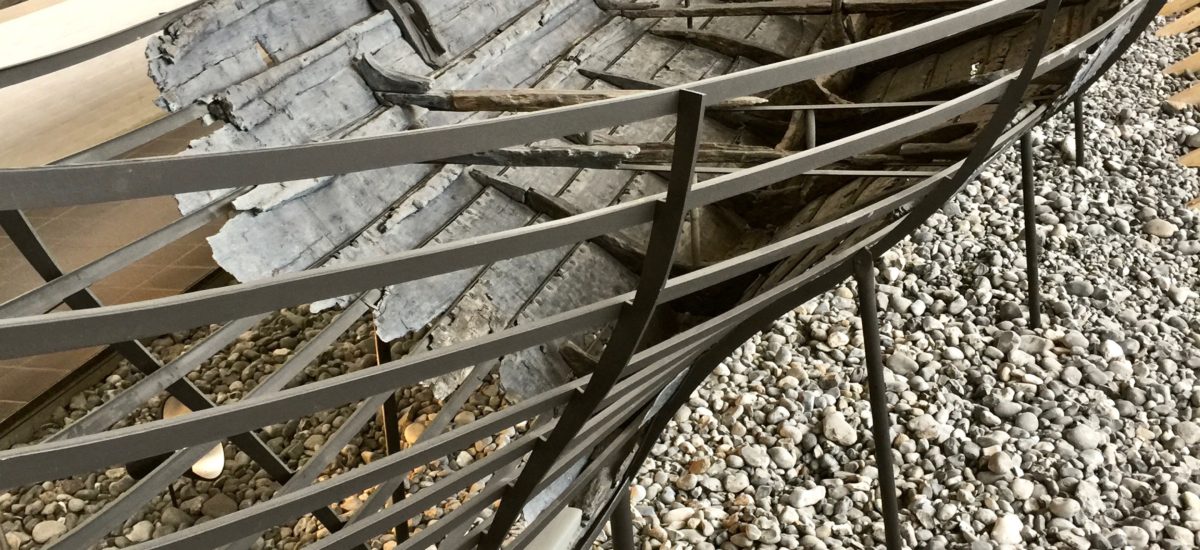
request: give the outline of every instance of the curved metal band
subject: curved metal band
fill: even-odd
[[[835,72],[933,42],[1036,4],[1037,0],[991,0],[983,4],[886,35],[796,59],[728,75],[626,97],[451,126],[416,130],[388,135],[246,151],[131,160],[117,162],[0,170],[0,210],[70,205],[278,182],[424,162],[469,154],[673,114],[676,94],[687,88],[706,95],[713,104],[734,97],[756,93]]]
[[[151,19],[92,41],[38,58],[5,67],[0,67],[0,89],[62,69],[102,55],[144,37],[161,31],[167,24],[201,4],[204,0],[197,0]]]

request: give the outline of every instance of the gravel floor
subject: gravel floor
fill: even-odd
[[[1089,162],[1085,169],[1071,165],[1070,122],[1060,116],[1035,133],[1039,229],[1046,249],[1041,261],[1047,330],[1027,331],[1023,315],[1025,288],[1017,158],[1011,152],[910,239],[884,255],[878,279],[906,540],[914,548],[1191,548],[1200,529],[1200,424],[1196,317],[1199,240],[1194,240],[1200,180],[1173,160],[1200,142],[1195,113],[1165,106],[1161,99],[1189,85],[1190,79],[1161,77],[1160,69],[1200,46],[1184,38],[1161,40],[1146,36],[1088,97]],[[648,548],[865,548],[882,542],[882,522],[874,501],[875,480],[855,290],[850,283],[802,307],[735,353],[677,415],[633,489],[640,535]],[[133,485],[122,467],[110,471],[0,494],[0,528],[10,549],[40,548]],[[162,535],[266,498],[274,487],[245,455],[226,445],[228,476],[217,482],[181,482],[178,508],[164,495],[125,523],[125,534],[108,538],[105,544],[119,547]],[[226,352],[188,377],[217,402],[240,398],[330,319],[330,312],[310,317],[303,308],[273,316]],[[264,438],[294,465],[302,463],[351,411],[350,407],[266,429]],[[367,367],[376,362],[365,318],[304,375],[310,381]],[[114,376],[78,397],[41,431],[45,436],[137,380],[126,366]],[[438,408],[427,389],[409,388],[402,393],[407,436],[414,438]],[[308,517],[269,533],[267,547],[296,547],[322,534],[318,524]],[[371,460],[380,445],[377,431],[355,437],[332,472]],[[489,382],[454,421],[462,424],[504,406],[496,386]],[[175,356],[208,330],[162,338],[152,346],[165,359]],[[453,469],[503,446],[507,433],[446,464]],[[418,471],[414,482],[426,485],[446,470]],[[340,503],[342,513],[361,507],[363,494]],[[154,402],[124,422],[153,418]]]
[[[1200,142],[1194,111],[1179,112],[1161,100],[1193,83],[1190,78],[1162,77],[1160,69],[1198,49],[1200,39],[1157,39],[1147,34],[1087,96],[1088,166],[1074,167],[1071,120],[1061,115],[1034,133],[1038,230],[1046,249],[1041,261],[1045,330],[1028,331],[1024,314],[1026,290],[1018,155],[1011,151],[910,238],[882,258],[878,280],[904,539],[914,548],[1193,548],[1200,528],[1200,396],[1197,315],[1199,178],[1174,160]],[[849,282],[786,317],[736,352],[681,410],[633,489],[640,533],[650,548],[869,548],[883,542],[882,521],[874,492],[876,482],[855,287]]]

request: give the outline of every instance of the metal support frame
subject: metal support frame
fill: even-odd
[[[39,275],[48,282],[62,276],[63,272],[23,213],[17,210],[0,211],[0,227]],[[274,480],[283,485],[294,473],[266,444],[255,432],[248,432],[233,436],[229,439],[242,450]],[[111,345],[113,349],[144,374],[150,375],[164,366],[140,341],[132,340]],[[190,380],[182,379],[168,386],[167,390],[191,410],[195,411],[213,407],[213,403]],[[74,310],[97,308],[103,305],[90,289],[85,288],[65,298],[64,303]],[[342,525],[341,518],[327,506],[314,511],[314,515],[330,532],[339,529]]]
[[[1025,238],[1024,238],[1028,292],[1029,328],[1037,330],[1041,327],[1041,313],[1040,282],[1038,264],[1040,252],[1040,244],[1037,233],[1036,226],[1034,196],[1035,198],[1031,136],[1026,132],[1020,138],[1021,169],[1024,227]]]
[[[1083,93],[1081,92],[1075,96],[1073,103],[1073,114],[1075,138],[1075,162],[1077,166],[1086,166],[1085,128],[1083,116],[1084,111],[1083,100]]]
[[[385,447],[387,455],[393,455],[402,451],[402,435],[399,428],[399,415],[397,399],[394,392],[387,395],[383,405],[380,409],[380,418],[385,438]],[[377,366],[393,361],[390,344],[379,337],[377,332],[374,337],[377,361]],[[397,542],[403,542],[409,538],[409,525],[407,519],[394,527],[394,531]],[[401,478],[400,482],[392,492],[391,497],[394,503],[404,497],[407,491],[407,483]]]
[[[481,419],[478,426],[459,428],[435,441],[420,444],[357,471],[317,485],[303,493],[281,491],[272,502],[256,505],[255,511],[244,510],[150,544],[149,548],[183,544],[183,538],[198,535],[198,540],[232,541],[239,525],[284,521],[295,510],[316,508],[333,501],[343,491],[361,490],[394,480],[419,462],[512,421],[537,419],[558,424],[536,432],[547,439],[522,443],[496,457],[495,466],[509,459],[500,472],[515,471],[519,458],[531,448],[535,451],[511,487],[508,475],[496,475],[485,492],[489,500],[467,503],[479,510],[500,498],[502,506],[491,522],[456,537],[466,542],[488,528],[483,540],[498,546],[529,497],[543,489],[575,460],[589,456],[590,452],[581,450],[577,435],[595,420],[594,414],[611,415],[600,411],[612,394],[621,395],[625,406],[640,405],[648,397],[656,402],[649,410],[650,417],[624,425],[626,430],[640,429],[636,437],[640,441],[631,460],[624,461],[619,481],[608,488],[608,501],[588,528],[591,538],[606,517],[619,524],[622,506],[628,513],[626,483],[635,473],[677,406],[733,348],[805,297],[820,291],[854,273],[860,280],[863,322],[866,343],[869,395],[874,419],[876,454],[879,465],[888,548],[898,547],[894,479],[889,490],[883,477],[892,477],[890,442],[878,326],[878,313],[874,298],[872,256],[866,247],[881,251],[895,243],[939,206],[994,153],[993,146],[1004,127],[1013,117],[1036,68],[1045,72],[1076,56],[1074,52],[1055,52],[1052,62],[1042,56],[1050,21],[1058,8],[1058,0],[1048,0],[1043,15],[1043,26],[1031,48],[1030,58],[1018,79],[1010,75],[969,95],[975,98],[988,93],[987,102],[992,102],[1000,93],[998,84],[1009,86],[988,128],[980,135],[976,149],[955,170],[947,169],[946,177],[929,179],[881,202],[889,206],[872,206],[813,230],[831,241],[850,235],[849,240],[825,261],[805,271],[802,282],[790,283],[785,292],[771,293],[766,301],[755,300],[749,308],[736,308],[737,315],[721,315],[717,323],[687,338],[702,338],[703,344],[695,342],[697,356],[681,362],[682,377],[657,380],[653,390],[639,384],[615,386],[625,370],[635,370],[639,360],[635,355],[644,327],[659,302],[678,297],[719,281],[751,264],[761,267],[768,258],[786,257],[791,248],[764,250],[741,257],[708,273],[670,282],[658,281],[659,255],[646,265],[637,292],[592,305],[553,321],[535,322],[530,327],[481,339],[481,343],[451,347],[438,357],[402,359],[380,367],[379,372],[357,373],[335,383],[318,382],[277,396],[260,396],[216,410],[196,412],[195,418],[178,421],[174,427],[161,422],[136,433],[126,429],[114,429],[110,439],[95,442],[65,441],[44,454],[68,460],[66,464],[55,462],[55,471],[69,472],[101,462],[100,457],[125,458],[165,444],[149,440],[150,433],[161,433],[168,444],[196,444],[240,431],[253,432],[254,421],[302,414],[367,396],[438,374],[451,366],[476,364],[484,357],[490,357],[583,329],[618,323],[596,374],[556,390],[536,403],[516,406],[517,411],[496,413],[495,418]],[[354,159],[355,169],[376,164],[397,164],[446,157],[448,149],[463,152],[497,147],[514,140],[527,142],[544,133],[576,133],[588,130],[600,120],[613,125],[678,112],[682,122],[689,89],[708,93],[714,102],[731,94],[741,94],[764,82],[784,83],[811,78],[817,72],[813,60],[795,60],[766,68],[740,81],[700,82],[645,94],[607,105],[598,104],[567,109],[558,114],[517,115],[500,121],[482,122],[466,127],[413,132],[400,137],[352,142],[365,153],[373,150],[362,143],[387,148],[387,155],[337,155],[337,151],[354,150],[347,144],[305,146],[303,151],[258,151],[252,160],[248,155],[224,155],[221,166],[237,181],[222,185],[250,185],[290,178],[300,173],[338,171],[338,159]],[[684,213],[692,208],[767,185],[779,178],[797,174],[811,159],[852,155],[857,144],[872,140],[877,144],[895,141],[922,126],[920,114],[915,120],[904,119],[886,132],[878,130],[862,133],[856,142],[839,145],[828,144],[755,169],[742,176],[723,176],[696,186],[695,192],[687,196],[695,170],[695,136],[681,131],[669,193],[592,216],[590,228],[579,222],[564,222],[556,230],[514,232],[492,242],[485,239],[473,240],[453,250],[409,254],[393,264],[394,272],[352,270],[345,272],[343,279],[353,278],[352,283],[315,272],[308,288],[299,284],[300,279],[269,287],[274,292],[288,294],[288,304],[320,294],[310,288],[321,287],[321,293],[362,292],[392,278],[413,278],[412,268],[432,260],[438,265],[416,270],[420,273],[446,272],[467,262],[447,259],[456,254],[477,254],[491,262],[499,255],[486,253],[485,246],[505,244],[507,253],[527,252],[558,242],[585,238],[592,231],[613,231],[628,224],[654,221],[650,251],[662,251],[668,268]],[[185,310],[181,299],[178,318],[156,316],[172,310],[144,306],[136,312],[141,317],[155,316],[154,329],[187,323],[236,319],[252,313],[266,311],[284,301],[248,286],[245,291],[214,292],[191,298],[205,305],[205,310]],[[215,184],[201,179],[202,170],[182,170],[199,160],[195,157],[163,164],[161,173],[152,167],[159,161],[146,161],[118,170],[111,166],[86,167],[87,179],[139,183],[131,188],[145,194],[165,194],[171,190],[194,190]],[[22,321],[0,328],[13,347],[7,352],[57,349],[88,342],[116,342],[142,336],[133,328],[118,330],[99,328],[102,335],[76,336],[89,330],[53,330],[74,326],[68,322]],[[50,205],[61,200],[76,204],[127,196],[113,192],[95,193],[94,189],[64,187],[71,192],[52,192],[59,182],[37,169],[24,169],[16,180],[8,171],[0,171],[0,184],[9,194],[0,197],[8,209]],[[436,494],[424,494],[357,529],[345,529],[339,537],[346,543],[390,527],[434,500]],[[0,452],[0,461],[13,467],[0,477],[10,481],[31,480],[34,473],[48,469],[34,463],[42,452],[19,450]],[[881,43],[868,42],[844,50],[839,48],[822,58],[822,63],[847,63],[851,49],[856,61],[889,54]],[[1108,67],[1113,52],[1125,50],[1137,33],[1127,33],[1097,51],[1104,54],[1096,58]],[[1148,0],[1147,4],[1121,8],[1125,20],[1138,10],[1139,29],[1154,14],[1156,0]],[[1077,159],[1083,165],[1082,107],[1075,96]],[[932,120],[965,105],[960,98],[932,108],[924,119]],[[909,50],[924,39],[902,31],[890,39],[903,46],[891,51]],[[42,328],[42,333],[27,334],[25,340],[52,333],[52,344],[24,343],[19,337],[26,326]],[[1090,45],[1096,44],[1118,27],[1115,16],[1093,31]],[[88,313],[73,314],[90,319],[94,318],[98,326],[110,316],[113,323],[131,322],[134,316]],[[596,426],[597,433],[585,433],[582,437],[596,442],[621,422],[614,418]],[[911,204],[908,215],[877,231],[887,213]],[[1011,9],[985,5],[970,16],[992,18]],[[364,424],[384,404],[382,395],[361,410]],[[218,299],[228,294],[254,305],[234,307],[222,306]],[[425,530],[405,545],[414,548],[419,541],[434,542],[434,530]],[[1065,105],[1066,100],[1052,108],[1033,111],[1043,114],[1029,117],[1042,119]],[[677,185],[682,167],[690,160],[681,194]],[[300,472],[293,477],[296,487],[313,483]],[[265,162],[260,159],[285,158],[295,152],[295,162]],[[412,138],[415,149],[387,146]],[[437,527],[444,535],[464,524],[446,524]],[[79,449],[89,457],[75,460],[65,451]],[[59,177],[70,178],[80,168],[65,167]],[[930,30],[946,24],[939,18],[930,29],[923,29],[924,36],[937,35]],[[999,150],[1009,146],[1027,127],[1013,133]],[[1081,79],[1084,89],[1104,68]],[[815,132],[805,136],[809,150],[815,147]],[[1032,191],[1026,193],[1026,210],[1032,214]],[[503,140],[488,133],[498,127],[504,129]],[[565,414],[557,415],[551,411],[566,404]],[[1032,170],[1027,170],[1022,184],[1032,181]],[[599,458],[593,458],[588,471],[598,467]],[[477,466],[470,475],[482,475],[484,468]],[[691,140],[692,152],[680,153]],[[166,176],[174,166],[180,175]],[[813,237],[803,237],[795,243],[806,243]],[[116,447],[117,441],[136,450]],[[614,540],[625,532],[614,529]],[[631,389],[639,393],[635,396],[623,395]],[[452,490],[443,484],[435,492]],[[50,185],[33,185],[41,178]],[[971,28],[965,21],[958,32]],[[822,64],[821,75],[832,69]],[[474,514],[463,513],[457,519],[470,517]],[[702,100],[697,116],[703,117]],[[132,442],[144,442],[145,446],[132,446]],[[399,159],[394,151],[405,150]],[[591,477],[580,477],[576,484]],[[574,232],[566,235],[564,227]],[[863,239],[864,232],[873,232]],[[582,395],[575,393],[586,388]]]
[[[492,525],[480,540],[480,548],[484,550],[499,550],[507,533],[546,472],[575,436],[617,381],[637,349],[659,303],[662,291],[670,272],[685,216],[691,206],[688,200],[693,183],[706,104],[705,94],[687,90],[678,91],[677,124],[672,169],[665,198],[657,203],[646,255],[647,261],[642,273],[632,302],[626,303],[591,380],[583,394],[571,400],[556,427],[547,439],[535,448],[517,480],[506,492]]]
[[[886,547],[890,550],[899,550],[902,546],[899,521],[898,500],[895,483],[889,411],[884,376],[875,280],[874,257],[869,248],[864,248],[854,256],[854,276],[858,286],[859,308],[862,326],[868,383],[868,396],[872,417],[872,430],[885,530]]]
[[[815,110],[804,110],[805,136],[805,145],[806,149],[811,149],[815,148],[817,144],[816,129],[816,123]]]

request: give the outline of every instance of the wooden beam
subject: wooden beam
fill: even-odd
[[[618,169],[625,165],[642,165],[671,163],[674,147],[672,143],[656,142],[639,144],[608,144],[545,146],[529,146],[505,148],[479,153],[429,161],[434,164],[459,164],[468,165],[501,166],[567,167],[598,169]],[[699,148],[697,160],[702,163],[753,165],[781,158],[787,153],[767,147],[720,143],[702,143]]]
[[[574,90],[530,88],[524,89],[433,91],[417,94],[383,92],[378,94],[383,102],[393,105],[412,105],[440,111],[495,111],[528,112],[630,96],[643,92],[639,90]],[[709,108],[720,109],[764,104],[768,101],[758,97],[748,96],[728,100]]]
[[[768,113],[744,111],[720,110],[708,110],[705,115],[732,128],[744,127],[765,136],[776,136],[781,135],[787,130],[787,123],[783,120]],[[608,83],[619,88],[629,90],[645,90],[660,89],[667,86],[651,81],[609,72],[582,68],[578,69],[581,75]]]
[[[482,184],[493,187],[513,199],[524,204],[537,213],[552,219],[560,219],[582,214],[582,210],[559,197],[545,194],[534,189],[528,189],[517,186],[501,177],[486,173],[479,170],[471,170],[468,175]],[[619,234],[598,236],[590,240],[634,273],[640,273],[645,261],[644,251]],[[679,275],[695,270],[695,265],[676,259],[672,269],[672,275]]]
[[[636,146],[624,145],[576,145],[572,146],[546,147],[541,146],[504,148],[491,151],[436,160],[430,163],[447,164],[508,166],[559,167],[571,167],[601,169],[616,169],[621,163],[634,161],[640,149]]]
[[[611,11],[628,18],[654,18],[744,16],[785,15],[828,15],[834,12],[834,3],[828,0],[788,0],[784,1],[772,1],[700,4],[685,7],[624,5]],[[941,12],[962,10],[979,5],[979,0],[845,0],[842,6],[842,14],[867,13],[904,13],[916,11]]]
[[[433,80],[426,77],[408,74],[384,67],[368,52],[354,58],[353,65],[356,70],[371,89],[378,92],[413,93],[424,93],[429,92],[432,86]]]
[[[751,42],[716,32],[692,29],[651,29],[651,33],[657,36],[689,42],[695,45],[715,51],[731,57],[744,57],[762,65],[777,63],[791,59],[787,54],[767,48]]]

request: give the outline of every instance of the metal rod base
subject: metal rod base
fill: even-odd
[[[1084,166],[1086,163],[1085,154],[1086,152],[1084,132],[1083,109],[1083,95],[1081,93],[1075,97],[1073,104],[1074,116],[1075,146],[1075,158],[1077,166]]]
[[[628,490],[624,490],[625,494],[615,506],[609,520],[614,550],[635,550],[634,526],[632,520],[632,504],[629,499]]]
[[[885,542],[887,550],[900,550],[902,546],[899,519],[897,491],[895,485],[893,459],[891,448],[890,422],[884,377],[876,298],[875,275],[873,255],[867,248],[855,256],[855,278],[858,285],[860,312],[862,322],[868,379],[868,396],[871,409],[873,424],[872,428],[885,528]]]
[[[1028,133],[1020,138],[1021,161],[1022,171],[1021,175],[1022,185],[1026,264],[1028,290],[1029,328],[1038,330],[1041,326],[1040,301],[1040,281],[1038,269],[1038,258],[1040,254],[1040,247],[1036,230],[1034,195],[1035,197],[1033,175],[1031,138]]]

